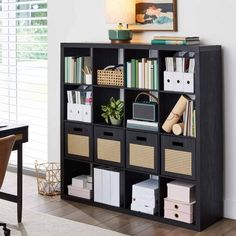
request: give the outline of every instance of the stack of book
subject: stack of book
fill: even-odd
[[[92,180],[91,176],[83,175],[82,175],[72,178],[72,184],[70,185],[68,185],[68,194],[74,196],[87,199],[91,199],[92,197]]]
[[[91,71],[92,65],[92,57],[77,57],[79,58],[73,57],[65,57],[65,83],[76,83],[81,84],[86,83],[85,78],[85,76],[89,74],[89,75],[92,74],[92,69]]]
[[[154,39],[151,40],[151,44],[168,45],[199,45],[200,43],[200,38],[198,37],[184,37],[166,36],[154,36]]]
[[[158,203],[159,182],[159,180],[157,179],[149,179],[144,181],[143,181],[136,184],[132,185],[132,197],[131,210],[153,215],[157,213]]]
[[[127,87],[130,88],[140,88],[158,90],[159,88],[159,80],[158,76],[159,74],[158,63],[157,59],[153,59],[143,58],[139,60],[135,59],[131,59],[131,61],[126,63],[127,69]]]

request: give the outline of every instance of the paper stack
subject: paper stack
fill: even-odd
[[[68,185],[68,194],[74,196],[87,199],[91,199],[92,197],[92,180],[91,176],[83,175],[79,175],[81,176],[77,176],[73,178],[72,179],[72,185]]]
[[[151,214],[154,215],[157,211],[157,205],[159,185],[159,180],[157,179],[150,179],[143,181],[133,185],[132,188],[132,197],[131,210],[136,211],[142,212],[147,214]]]

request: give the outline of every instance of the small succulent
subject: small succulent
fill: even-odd
[[[119,99],[115,100],[112,96],[110,99],[110,103],[106,105],[102,105],[101,108],[101,109],[103,113],[101,115],[105,120],[105,122],[109,124],[110,120],[108,119],[114,118],[112,119],[121,120],[123,118],[124,114],[124,102]]]

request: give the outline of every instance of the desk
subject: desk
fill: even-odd
[[[28,142],[28,126],[22,125],[13,125],[11,124],[5,127],[1,128],[0,129],[0,138],[3,137],[10,135],[16,135],[16,141],[14,145],[13,150],[17,150],[17,195],[10,194],[2,192],[0,192],[0,199],[2,199],[13,202],[17,203],[17,218],[19,223],[21,222],[22,216],[22,144],[26,142]]]

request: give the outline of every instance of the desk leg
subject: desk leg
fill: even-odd
[[[17,151],[17,160],[18,164],[17,171],[17,218],[19,223],[21,222],[22,218],[22,144],[20,144]]]

